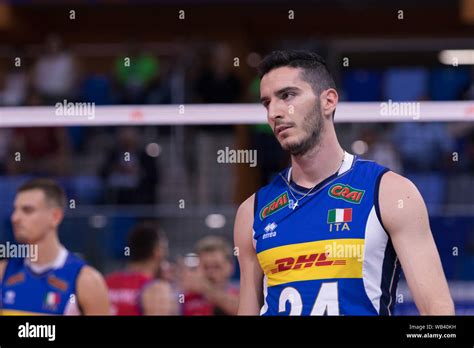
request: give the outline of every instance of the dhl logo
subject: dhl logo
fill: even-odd
[[[342,259],[332,260],[328,260],[326,253],[314,253],[316,254],[301,255],[296,259],[293,257],[289,257],[278,259],[275,262],[276,268],[272,269],[271,272],[272,274],[290,270],[296,270],[304,268],[315,267],[333,266],[342,265],[346,265],[346,260]]]

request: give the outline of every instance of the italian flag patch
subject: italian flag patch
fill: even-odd
[[[352,208],[348,208],[344,209],[333,209],[328,211],[327,223],[339,223],[348,222],[352,221]]]

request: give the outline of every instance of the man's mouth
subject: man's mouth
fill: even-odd
[[[292,125],[288,124],[279,124],[281,125],[277,125],[275,129],[276,135],[278,135],[282,132],[288,129],[293,127]]]

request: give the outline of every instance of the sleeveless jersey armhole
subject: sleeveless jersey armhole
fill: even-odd
[[[387,167],[384,170],[380,172],[376,180],[374,192],[374,201],[375,211],[378,219],[382,227],[386,234],[390,237],[389,233],[388,232],[383,223],[380,210],[379,201],[379,193],[381,180],[384,174],[385,174],[390,171]]]

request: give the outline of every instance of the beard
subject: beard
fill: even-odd
[[[301,156],[305,154],[310,150],[319,145],[321,140],[321,136],[324,125],[323,119],[319,107],[319,103],[320,102],[316,101],[314,106],[311,111],[306,114],[303,120],[301,128],[305,131],[305,137],[298,142],[291,143],[283,145],[282,144],[282,148],[287,151],[294,156]]]

